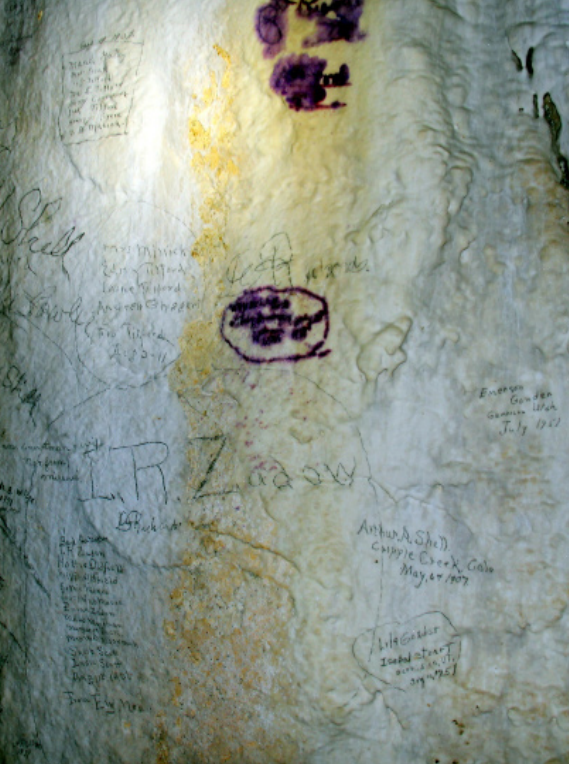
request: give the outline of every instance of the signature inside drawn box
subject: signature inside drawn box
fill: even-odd
[[[127,132],[128,120],[133,100],[136,76],[142,53],[142,44],[131,42],[106,42],[63,56],[63,97],[59,120],[60,135],[63,143],[77,143],[96,140],[111,136],[122,135]]]
[[[328,306],[325,299],[303,288],[297,287],[281,289],[268,286],[246,290],[224,310],[221,325],[221,333],[224,340],[243,359],[253,363],[269,363],[277,361],[297,361],[305,358],[322,357],[331,352],[323,348],[329,331],[329,319]]]

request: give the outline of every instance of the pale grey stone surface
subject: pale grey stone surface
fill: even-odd
[[[555,764],[569,758],[567,602],[569,562],[567,392],[569,333],[569,104],[569,4],[564,0],[363,1],[361,20],[340,28],[336,19],[356,15],[359,3],[261,3],[256,0],[86,3],[5,0],[0,12],[0,762],[42,764],[234,762],[238,764]],[[318,58],[325,60],[310,89],[299,84]],[[288,71],[295,92],[276,82],[275,69]]]

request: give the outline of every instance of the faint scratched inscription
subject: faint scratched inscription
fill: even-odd
[[[8,0],[0,10],[0,27],[2,31],[0,35],[0,44],[4,49],[7,62],[10,66],[15,66],[19,61],[28,41],[32,39],[39,29],[43,11],[38,11],[36,0]]]
[[[361,668],[390,687],[402,690],[426,688],[428,685],[454,676],[460,656],[461,646],[460,638],[449,619],[442,612],[432,611],[410,619],[404,623],[397,622],[387,623],[365,632],[356,639],[353,646],[353,654]]]
[[[424,587],[467,587],[477,580],[494,574],[494,567],[486,558],[470,554],[465,556],[458,552],[452,539],[436,531],[425,528],[411,528],[406,525],[398,526],[389,526],[364,519],[357,532],[358,537],[369,539],[371,551],[375,557],[376,564],[382,558],[388,567],[395,569],[407,585],[417,589]]]
[[[33,273],[46,266],[50,259],[60,263],[62,272],[69,277],[64,258],[85,236],[84,232],[76,233],[76,225],[70,226],[61,220],[60,212],[65,203],[63,197],[48,200],[38,185],[31,188],[27,185],[21,187],[11,165],[11,148],[7,145],[0,145],[0,171],[2,178],[0,200],[0,249],[8,248],[4,252],[0,266],[0,284],[4,285],[9,281],[10,269],[14,267],[21,261]],[[16,298],[9,290],[5,290],[0,307],[0,312],[8,311]],[[12,139],[7,135],[1,139],[9,144]]]
[[[357,255],[349,260],[344,261],[330,260],[325,262],[321,260],[314,266],[307,269],[305,274],[306,284],[308,285],[313,281],[328,279],[334,280],[347,275],[356,275],[363,274],[370,271],[368,260],[358,261]]]
[[[528,432],[556,429],[560,426],[562,420],[553,394],[550,390],[530,389],[520,384],[492,387],[481,387],[478,393],[478,398],[485,413],[486,418],[494,425],[495,431],[500,437],[509,436],[525,437]]]
[[[43,284],[29,290],[24,289],[14,297],[6,290],[6,299],[3,304],[0,296],[0,316],[26,319],[56,342],[60,342],[61,334],[72,332],[75,336],[77,357],[82,366],[103,382],[136,385],[161,372],[179,355],[176,340],[178,326],[187,312],[199,304],[195,294],[188,295],[188,281],[193,275],[191,249],[178,243],[172,246],[147,241],[142,243],[123,244],[103,243],[99,263],[94,259],[90,290],[85,289],[63,296],[55,285]],[[27,409],[32,420],[40,409],[41,390],[29,373],[15,365],[5,364],[0,370],[0,385],[12,393],[16,402]],[[81,239],[82,233],[70,245]]]
[[[26,488],[13,486],[8,483],[0,479],[0,520],[8,514],[19,514],[23,512],[26,506],[34,504],[35,500],[31,494]]]
[[[61,139],[65,143],[77,143],[126,134],[133,98],[136,76],[142,53],[142,44],[131,42],[105,42],[64,56],[63,61],[63,100],[59,121]]]
[[[326,300],[304,288],[296,287],[280,289],[266,286],[258,288],[246,290],[223,310],[221,325],[221,333],[224,340],[243,359],[257,364],[284,361],[295,362],[303,359],[327,355],[331,351],[323,349],[329,330],[329,314]]]
[[[294,257],[289,237],[286,233],[282,232],[272,236],[262,247],[256,260],[252,253],[238,254],[233,257],[226,271],[225,278],[232,287],[238,285],[243,289],[256,286],[259,282],[279,288],[293,286],[292,269]]]
[[[233,256],[225,272],[225,280],[232,289],[238,285],[242,289],[256,287],[259,283],[280,288],[293,286],[293,269],[295,258],[288,235],[281,231],[264,243],[259,252],[253,250],[237,254]],[[357,255],[346,259],[333,259],[313,261],[304,271],[305,286],[309,287],[312,282],[341,279],[347,276],[357,276],[370,272],[369,260],[359,260]]]
[[[124,563],[116,558],[107,538],[97,534],[86,536],[81,533],[75,536],[62,531],[59,538],[57,564],[59,591],[65,638],[66,669],[62,679],[65,686],[72,688],[62,690],[67,705],[89,703],[95,711],[111,714],[121,711],[142,712],[144,708],[141,702],[128,699],[131,693],[136,691],[136,676],[132,668],[133,657],[138,650],[138,645],[131,637],[129,620],[125,618],[126,608],[124,593],[129,588],[124,579],[126,572]]]
[[[87,441],[73,445],[53,444],[47,441],[22,445],[0,444],[0,461],[6,461],[10,455],[25,467],[26,480],[33,486],[26,492],[7,487],[7,481],[0,482],[0,512],[20,512],[22,502],[35,502],[32,487],[43,484],[47,485],[76,484],[78,502],[117,502],[122,519],[129,516],[129,523],[125,520],[119,530],[141,528],[142,511],[147,504],[158,514],[168,503],[167,473],[170,450],[167,444],[161,441],[149,441],[115,445],[104,444],[96,438],[91,438]],[[170,530],[162,522],[159,530]]]
[[[41,399],[41,394],[33,383],[28,378],[26,372],[21,370],[16,364],[12,364],[4,366],[0,364],[0,387],[6,390],[13,395],[13,401],[15,401],[27,410],[30,419],[34,420],[34,413]]]
[[[215,496],[220,497],[243,492],[253,489],[263,493],[274,491],[281,492],[326,489],[351,489],[359,475],[356,459],[348,454],[341,460],[324,461],[319,459],[302,465],[292,466],[271,456],[255,455],[251,457],[251,465],[238,480],[231,470],[231,465],[235,463],[235,453],[228,442],[228,436],[222,433],[211,436],[201,436],[190,439],[190,449],[188,453],[196,467],[195,473],[190,485],[194,492],[193,501]]]
[[[289,26],[289,10],[295,6],[297,18],[312,24],[314,30],[301,41],[304,49],[341,41],[353,43],[364,39],[366,35],[359,28],[365,0],[332,0],[326,3],[315,0],[271,0],[257,9],[255,19],[255,30],[262,45],[264,58],[273,58],[285,50]],[[327,94],[326,88],[336,88],[350,85],[350,70],[346,63],[342,64],[338,72],[326,74],[327,60],[322,58],[292,53],[281,58],[274,67],[270,82],[272,90],[282,96],[289,107],[297,111],[312,111],[318,109],[337,109],[347,104],[336,100],[324,105]]]

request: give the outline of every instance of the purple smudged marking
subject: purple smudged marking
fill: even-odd
[[[286,38],[288,31],[288,7],[295,4],[294,0],[271,0],[270,2],[259,7],[256,12],[255,23],[255,27],[258,37],[264,45],[263,54],[265,58],[273,58],[284,49],[286,42]]]
[[[341,87],[350,85],[349,81],[350,73],[349,68],[347,64],[342,64],[338,72],[330,74],[324,74],[322,78],[322,83],[324,87]]]
[[[329,319],[328,306],[325,299],[301,287],[279,289],[269,286],[246,290],[224,309],[221,322],[221,335],[230,347],[243,359],[257,364],[284,361],[294,362],[308,358],[325,356],[331,351],[323,349],[329,330]]]
[[[316,20],[316,32],[303,40],[303,47],[312,47],[327,43],[339,41],[356,42],[360,41],[367,36],[358,28],[363,11],[364,0],[333,0],[329,2],[319,2],[319,0],[299,0],[297,11],[299,17]]]
[[[363,12],[364,0],[332,0],[326,3],[319,0],[270,0],[256,10],[255,27],[258,37],[264,45],[263,55],[267,58],[273,58],[284,49],[288,32],[288,8],[297,5],[296,12],[298,17],[316,22],[316,30],[312,35],[304,39],[302,45],[306,48],[339,41],[356,42],[363,40],[366,36],[359,28],[361,16]]]
[[[303,110],[308,111],[327,108],[338,108],[346,104],[335,101],[329,105],[321,105],[326,97],[325,87],[345,86],[349,84],[349,67],[344,63],[338,73],[331,75],[325,75],[324,71],[327,64],[326,60],[304,54],[297,55],[293,54],[280,59],[275,65],[270,82],[272,89],[278,94],[284,97],[289,107],[297,111]]]

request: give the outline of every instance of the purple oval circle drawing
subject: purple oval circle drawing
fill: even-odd
[[[224,309],[220,328],[223,339],[244,360],[254,363],[270,363],[280,361],[294,362],[309,358],[326,356],[330,351],[323,349],[329,330],[329,314],[326,300],[304,288],[294,287],[280,289],[268,286],[245,290]]]

